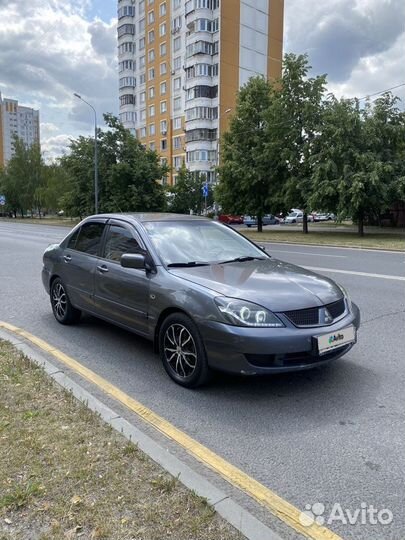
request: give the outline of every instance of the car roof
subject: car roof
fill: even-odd
[[[149,212],[143,213],[113,213],[99,214],[91,216],[87,219],[96,218],[101,218],[116,219],[129,218],[130,221],[133,220],[141,223],[155,221],[195,221],[199,220],[208,221],[212,221],[207,218],[203,216],[199,216],[184,214],[167,213]]]

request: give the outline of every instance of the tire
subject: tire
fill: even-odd
[[[159,351],[161,360],[166,371],[173,381],[182,386],[188,388],[195,388],[204,384],[208,381],[210,374],[204,345],[196,324],[187,316],[181,313],[173,313],[166,318],[160,328],[159,333]]]
[[[51,284],[50,293],[50,299],[53,313],[57,321],[61,324],[68,325],[76,323],[80,319],[81,311],[73,307],[67,294],[65,286],[60,278],[56,278]]]
[[[247,224],[247,227],[250,228],[252,226],[249,224]]]

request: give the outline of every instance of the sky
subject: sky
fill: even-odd
[[[76,92],[96,107],[99,125],[104,111],[118,115],[118,86],[116,44],[116,0],[7,0],[0,0],[0,91],[4,97],[17,99],[21,104],[39,109],[41,122],[41,144],[45,159],[50,160],[65,153],[70,140],[80,135],[90,135],[94,129],[94,118],[92,110],[72,95]],[[307,53],[312,67],[311,76],[327,73],[328,77],[328,89],[340,97],[362,97],[405,83],[405,0],[285,0],[284,52]],[[405,101],[405,86],[393,91]]]

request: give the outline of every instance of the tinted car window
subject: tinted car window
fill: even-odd
[[[115,261],[119,261],[123,253],[144,253],[144,251],[128,229],[113,224],[109,229],[106,240],[104,252],[104,258]]]
[[[74,249],[92,255],[97,255],[101,239],[105,225],[101,223],[85,223],[81,228]]]

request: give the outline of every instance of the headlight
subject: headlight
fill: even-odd
[[[349,294],[345,288],[339,284],[338,285],[338,286],[342,292],[346,300],[348,307],[349,311],[353,310],[352,309],[352,303],[351,298]]]
[[[224,297],[215,297],[215,302],[219,310],[227,321],[235,326],[258,327],[266,327],[277,328],[284,327],[284,325],[273,313],[261,306],[242,300]]]

